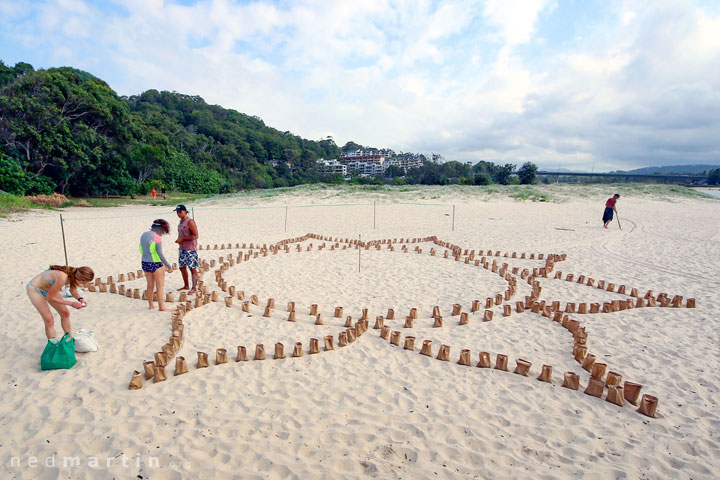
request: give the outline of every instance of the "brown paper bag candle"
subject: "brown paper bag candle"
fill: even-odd
[[[493,311],[489,310],[485,310],[483,318],[483,321],[488,322],[486,321],[491,321],[493,317]]]
[[[294,345],[293,353],[292,356],[296,358],[298,357],[302,357],[303,356],[302,343],[297,341]]]
[[[129,384],[129,389],[132,390],[136,390],[142,388],[143,384],[142,377],[141,373],[139,371],[135,370],[132,375],[131,380]]]
[[[226,307],[232,307],[233,297],[234,296],[227,296],[229,297],[224,297],[224,299]]]
[[[334,339],[332,335],[329,335],[324,337],[324,350],[327,351],[334,350],[334,346],[333,341]]]
[[[227,355],[227,350],[223,348],[220,348],[216,349],[216,365],[223,364],[228,362]]]
[[[324,320],[323,322],[322,316],[319,312],[316,316],[315,326],[316,325],[324,325]]]
[[[516,359],[516,367],[513,373],[525,376],[529,376],[529,372],[531,367],[531,363],[523,359]]]
[[[463,312],[460,316],[459,325],[467,325],[469,322],[469,315],[467,312]]]
[[[552,383],[552,367],[548,365],[543,365],[542,368],[540,375],[537,378],[537,380],[549,383]]]
[[[481,368],[491,368],[491,363],[490,356],[488,352],[480,352],[479,356],[479,360],[476,366],[476,367]]]
[[[638,399],[642,385],[633,382],[625,381],[623,391],[624,389],[624,399],[636,406],[638,405]]]
[[[438,316],[437,315],[434,319],[433,328],[438,328],[443,327],[443,321],[442,317]]]
[[[401,333],[398,331],[392,331],[391,334],[391,338],[390,343],[393,345],[398,346],[400,345],[401,337]]]
[[[319,349],[319,340],[316,338],[311,338],[310,343],[310,348],[309,353],[312,354],[316,354],[320,352]]]
[[[318,312],[318,305],[316,304],[312,304],[310,308],[310,310],[309,315],[314,316],[316,316]]]
[[[406,336],[404,342],[404,349],[407,350],[413,350],[414,352],[414,343],[415,337],[411,336]]]
[[[461,352],[460,357],[457,363],[460,365],[467,366],[471,366],[470,351],[469,349],[463,349]]]
[[[177,356],[176,359],[176,363],[174,375],[177,376],[188,372],[187,364],[184,357],[182,356]]]
[[[265,352],[263,344],[257,344],[255,353],[254,360],[265,360],[266,358]]]
[[[609,402],[622,407],[624,406],[624,402],[623,387],[619,385],[609,385],[608,388],[608,393],[606,399]]]
[[[167,364],[167,355],[163,352],[159,352],[155,353],[155,367],[160,366],[166,366]]]
[[[617,386],[621,385],[622,381],[622,376],[618,373],[611,371],[607,373],[606,381],[606,385],[607,387],[612,386]]]
[[[658,402],[657,397],[648,394],[644,394],[641,400],[640,405],[637,411],[640,413],[649,417],[656,418],[656,413]]]
[[[383,316],[378,316],[377,315],[375,324],[373,328],[374,329],[382,329],[384,325],[384,323]]]
[[[154,383],[165,381],[167,377],[164,366],[156,366],[155,371],[154,379]]]
[[[592,366],[591,373],[591,377],[603,381],[605,374],[607,365],[599,362],[595,362]]]
[[[589,372],[593,371],[592,370],[592,367],[595,362],[595,356],[592,354],[587,354],[584,359],[582,364],[582,368]]]
[[[579,390],[579,376],[573,372],[566,372],[564,375],[563,387],[568,388],[572,390]]]
[[[175,354],[175,349],[172,343],[168,343],[162,346],[162,352],[166,355],[166,359],[169,360],[173,358]]]
[[[339,347],[343,347],[347,346],[348,342],[347,341],[347,333],[345,331],[338,333],[338,343]]]
[[[450,351],[450,347],[447,345],[442,344],[444,345],[441,345],[440,349],[436,358],[438,360],[445,361],[449,361]]]
[[[432,344],[431,340],[424,340],[421,349],[421,354],[427,356],[432,357]]]
[[[205,368],[209,366],[208,357],[207,353],[203,352],[197,352],[198,357],[197,364],[197,368]]]
[[[588,385],[584,392],[586,394],[597,397],[601,397],[604,391],[604,382],[595,378],[590,378]]]
[[[244,361],[248,361],[247,351],[245,346],[237,346],[237,351],[236,362]]]
[[[275,359],[283,359],[285,358],[284,349],[284,344],[279,342],[275,344],[274,360]]]
[[[357,336],[357,333],[354,327],[346,329],[346,331],[348,343],[352,343],[356,340]]]
[[[151,379],[154,375],[155,361],[144,361],[143,366],[144,370],[146,379]]]
[[[495,367],[493,368],[504,371],[509,371],[507,366],[508,362],[508,358],[506,355],[502,354],[497,354],[496,359]]]

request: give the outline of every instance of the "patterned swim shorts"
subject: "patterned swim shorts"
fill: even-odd
[[[179,267],[186,267],[192,269],[199,267],[198,255],[197,251],[193,250],[184,250],[180,249],[179,252]]]
[[[152,273],[159,269],[163,267],[165,265],[161,262],[144,262],[143,260],[142,265],[142,270],[149,273]]]

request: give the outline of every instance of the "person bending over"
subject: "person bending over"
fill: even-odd
[[[26,291],[31,302],[40,314],[45,324],[45,330],[48,340],[56,339],[56,332],[54,324],[54,318],[50,309],[51,305],[60,315],[63,332],[71,335],[70,313],[67,306],[79,309],[87,306],[87,302],[77,291],[78,285],[86,285],[94,279],[94,272],[89,266],[83,266],[78,268],[56,265],[50,265],[48,269],[37,275],[26,284]],[[71,294],[74,298],[73,301],[63,299],[60,292],[64,285],[69,285]]]
[[[620,196],[619,194],[615,194],[613,197],[609,198],[606,202],[605,208],[603,216],[604,228],[607,229],[608,225],[613,219],[613,212],[617,213],[616,207],[615,205]]]

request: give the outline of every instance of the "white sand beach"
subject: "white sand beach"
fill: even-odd
[[[202,279],[222,299],[192,310],[183,317],[185,339],[178,354],[186,358],[190,372],[174,377],[175,359],[169,360],[164,383],[145,379],[141,390],[128,390],[131,374],[157,353],[171,335],[171,313],[148,310],[146,302],[110,293],[85,293],[89,307],[71,313],[72,329],[93,329],[100,351],[77,355],[78,364],[68,371],[41,371],[39,359],[46,342],[41,319],[28,300],[24,283],[52,263],[64,263],[59,212],[35,211],[0,220],[6,254],[0,282],[0,366],[2,385],[0,460],[4,478],[489,478],[650,478],[711,479],[720,471],[720,356],[718,347],[720,272],[720,200],[626,192],[618,203],[622,230],[616,221],[602,230],[602,206],[614,187],[579,190],[549,186],[558,202],[534,202],[452,188],[398,189],[392,193],[326,189],[213,198],[192,205],[200,233],[201,259],[209,261],[249,252],[235,245],[267,245],[313,233],[333,240],[309,239],[284,251],[240,262],[222,274],[227,283],[260,300],[247,314],[237,299],[227,308],[212,269]],[[402,244],[399,240],[433,237],[519,270],[544,267],[539,255],[567,255],[546,278],[536,278],[542,288],[538,301],[586,304],[632,299],[629,289],[683,297],[682,307],[642,307],[607,313],[566,314],[586,328],[587,350],[611,370],[658,399],[657,418],[648,418],[627,402],[621,407],[602,399],[582,393],[591,377],[573,357],[573,336],[556,321],[528,310],[518,314],[515,304],[531,294],[531,286],[516,273],[517,289],[512,298],[492,307],[493,320],[483,321],[486,298],[506,291],[509,282],[490,270],[443,256],[446,249],[430,242]],[[101,279],[139,270],[138,239],[154,218],[166,218],[173,227],[164,247],[169,260],[176,263],[176,215],[167,207],[70,208],[62,211],[70,266],[90,265]],[[367,307],[370,329],[344,348],[337,345],[347,315],[358,321]],[[383,339],[373,323],[393,307],[397,319],[383,321],[403,339],[398,347]],[[344,248],[337,240],[398,240],[393,250]],[[476,367],[480,352],[508,355],[509,372]],[[567,273],[628,287],[625,295],[565,280]],[[580,391],[562,388],[564,372],[579,374]],[[532,363],[528,377],[513,373],[518,357]],[[167,292],[183,284],[178,270],[166,277]],[[536,380],[543,365],[552,365],[552,384]],[[215,350],[226,347],[230,362],[215,366]],[[197,370],[197,351],[209,353],[210,367]],[[433,329],[432,307],[439,306],[444,326]],[[465,326],[451,313],[455,303],[469,316]],[[462,349],[470,349],[472,367],[457,364]],[[450,347],[449,362],[435,359],[442,343]],[[264,344],[267,360],[254,361],[255,344]],[[234,361],[239,345],[247,347],[249,362]],[[423,340],[432,340],[432,358],[419,354]],[[413,328],[403,328],[411,308],[419,309]],[[296,322],[288,322],[287,302],[296,301]],[[320,354],[309,355],[310,338],[320,339]],[[272,359],[277,342],[283,343],[286,359]],[[277,304],[270,317],[262,316],[268,297]],[[294,342],[302,342],[304,356],[292,359]],[[127,288],[145,288],[145,279],[123,282]],[[322,349],[325,335],[333,335],[335,350]],[[413,351],[402,348],[406,336],[416,337]],[[308,312],[317,303],[324,326]],[[481,300],[481,309],[471,313],[472,300]],[[333,318],[336,307],[343,307],[343,318]],[[511,316],[503,316],[503,305],[511,305]],[[233,248],[213,251],[215,244]]]

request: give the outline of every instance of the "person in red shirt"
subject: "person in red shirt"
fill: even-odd
[[[604,228],[607,229],[608,225],[613,219],[613,212],[617,213],[616,207],[616,203],[620,196],[619,194],[615,194],[613,197],[609,198],[606,202],[605,208],[603,216]]]

